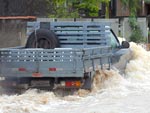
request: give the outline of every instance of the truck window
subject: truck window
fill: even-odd
[[[117,37],[111,29],[110,32],[108,36],[111,40],[111,47],[114,48],[118,48],[120,46],[119,39],[118,41]]]

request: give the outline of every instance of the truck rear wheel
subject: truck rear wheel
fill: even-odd
[[[26,48],[40,48],[49,49],[53,49],[57,47],[59,47],[59,42],[58,38],[54,32],[49,30],[43,29],[39,29],[37,30],[32,33],[31,34],[28,39],[26,44]]]

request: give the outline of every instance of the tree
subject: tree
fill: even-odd
[[[139,4],[141,0],[122,0],[120,1],[124,4],[123,5],[129,8],[130,16],[136,16],[137,12],[137,8],[138,10],[140,8]]]
[[[147,3],[150,3],[150,0],[143,0]]]
[[[77,7],[79,11],[80,15],[81,14],[83,13],[85,16],[86,17],[97,17],[98,15],[98,14],[100,7],[101,0],[79,0],[81,1],[77,3],[79,3]]]
[[[109,4],[110,0],[47,0],[50,1],[53,3],[53,7],[54,11],[52,15],[51,13],[49,17],[75,17],[73,18],[82,17],[97,17],[99,12],[100,7],[100,3],[105,3],[106,5],[106,17],[109,17]]]
[[[98,17],[99,14],[100,4],[103,3],[106,5],[106,15],[105,17],[109,18],[109,4],[110,0],[1,0],[0,3],[2,6],[0,11],[1,15],[34,15],[40,17],[46,17],[63,18],[69,18],[86,17]]]
[[[101,0],[102,3],[105,3],[105,18],[109,18],[109,8],[110,0]]]
[[[46,1],[50,4],[49,7],[49,13],[48,17],[55,18],[75,18],[79,17],[78,14],[77,10],[73,7],[73,1],[75,0],[48,0]]]
[[[137,19],[137,11],[140,7],[140,5],[139,5],[141,0],[121,0],[121,1],[124,6],[129,8],[130,15],[129,22],[132,32],[131,36],[130,37],[130,41],[139,42],[137,43],[141,42],[143,42],[146,40],[144,40],[142,32],[138,24]]]

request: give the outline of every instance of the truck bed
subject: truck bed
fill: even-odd
[[[110,34],[110,28],[107,24],[103,23],[95,22],[32,22],[27,24],[27,34],[33,37],[29,38],[35,40],[28,40],[27,42],[30,46],[30,42],[36,42],[31,44],[36,45],[34,48],[30,47],[22,47],[8,48],[0,49],[0,76],[5,78],[5,80],[1,82],[3,86],[8,85],[13,86],[15,82],[15,87],[21,86],[23,85],[24,87],[28,86],[28,88],[33,87],[40,87],[39,85],[53,89],[57,87],[60,88],[78,88],[91,89],[94,71],[98,69],[110,69],[111,59],[112,53],[109,34]],[[39,38],[43,39],[40,44],[45,46],[43,43],[48,37],[50,38],[48,40],[52,39],[53,44],[55,43],[57,38],[59,42],[59,48],[54,47],[54,49],[42,47],[46,49],[39,48],[42,46],[37,46]],[[50,35],[53,36],[55,35],[57,37],[49,37]],[[39,30],[42,35],[39,36]],[[52,43],[47,43],[48,46]],[[53,31],[54,35],[51,35]],[[41,36],[47,36],[46,38]],[[49,34],[47,35],[44,34]]]
[[[11,49],[1,49],[0,52],[0,70],[1,76],[10,77],[83,77],[83,73],[89,72],[94,70],[98,67],[102,68],[106,67],[103,65],[108,63],[107,68],[110,68],[110,66],[111,48],[106,46],[102,47],[98,47],[81,49],[62,48],[50,49],[42,49],[38,48],[34,49],[17,48]]]

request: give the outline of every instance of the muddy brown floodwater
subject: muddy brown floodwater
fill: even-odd
[[[130,43],[132,52],[132,56],[131,60],[127,64],[125,70],[124,69],[125,74],[121,75],[118,72],[118,70],[113,70],[97,71],[94,80],[93,88],[91,92],[85,90],[81,90],[77,91],[74,95],[62,97],[57,96],[52,92],[48,92],[41,91],[40,93],[35,89],[29,90],[24,93],[20,95],[4,95],[4,94],[0,96],[0,113],[78,113],[133,113],[150,113],[150,53],[146,51],[141,47],[134,43]],[[122,60],[127,60],[125,56]]]

